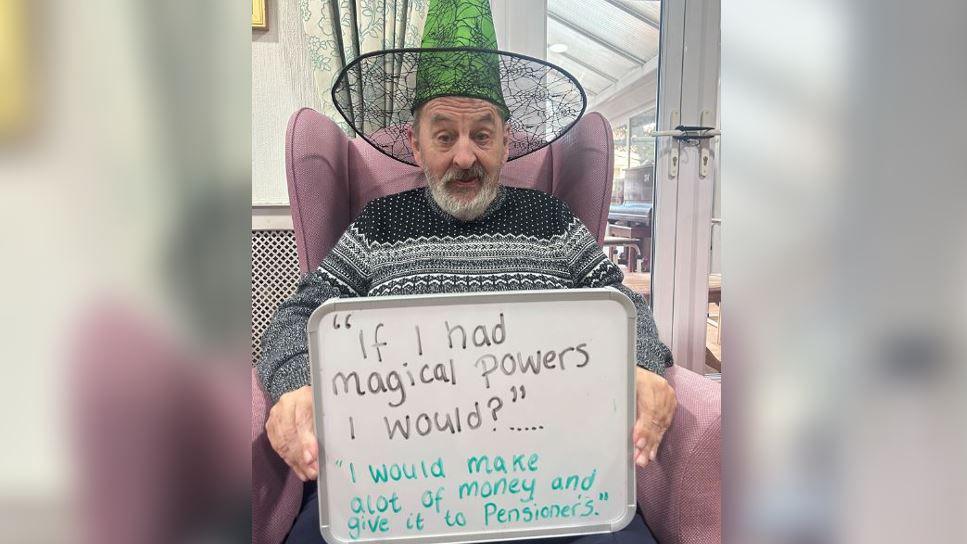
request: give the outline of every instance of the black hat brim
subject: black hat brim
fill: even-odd
[[[406,48],[377,51],[361,55],[348,64],[338,75],[332,89],[332,97],[335,107],[354,131],[381,152],[406,164],[415,164],[408,136],[413,117],[412,108],[417,105],[417,71],[421,57],[431,53],[449,53],[456,62],[478,60],[484,56],[492,64],[495,60],[499,75],[503,104],[509,114],[508,160],[514,160],[547,146],[565,134],[582,116],[587,105],[585,92],[575,77],[562,68],[540,59],[506,51],[470,48]],[[453,89],[421,97],[421,103],[440,96],[460,96],[495,101],[484,93],[474,93],[472,89]]]

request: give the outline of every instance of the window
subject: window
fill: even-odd
[[[653,194],[653,187],[642,188],[641,183],[654,183],[655,141],[644,133],[654,127],[657,98],[657,81],[661,2],[628,0],[547,0],[547,60],[564,68],[579,80],[588,95],[588,112],[600,112],[610,123],[613,129],[615,166],[612,203],[621,206],[630,196],[636,203],[644,195]],[[645,175],[649,167],[652,174]]]

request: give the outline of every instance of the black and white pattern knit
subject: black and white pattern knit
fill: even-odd
[[[480,218],[464,223],[441,210],[425,187],[376,199],[368,204],[339,240],[320,266],[301,280],[295,294],[282,303],[262,339],[262,357],[257,367],[262,384],[274,401],[285,393],[310,383],[306,328],[311,313],[330,297],[344,297],[614,287],[630,298],[637,309],[637,360],[640,367],[659,373],[672,364],[670,350],[660,341],[650,309],[641,296],[622,285],[623,273],[603,254],[592,235],[563,202],[543,192],[527,189],[501,187],[494,201]]]

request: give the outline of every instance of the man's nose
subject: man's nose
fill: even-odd
[[[466,170],[472,167],[476,161],[476,158],[469,138],[460,138],[456,145],[453,161],[458,168]]]

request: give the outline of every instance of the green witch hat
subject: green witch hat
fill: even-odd
[[[586,99],[583,89],[573,76],[561,68],[536,58],[498,50],[489,0],[430,0],[421,48],[383,50],[362,55],[351,62],[338,75],[332,90],[333,101],[337,109],[355,131],[380,151],[404,163],[415,164],[407,135],[413,113],[418,107],[435,98],[446,96],[458,96],[482,99],[494,103],[510,127],[509,161],[545,147],[568,131],[584,112]]]

